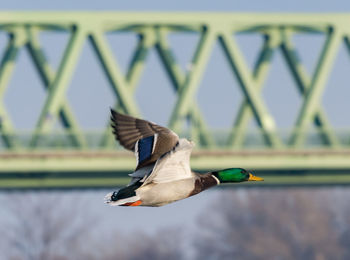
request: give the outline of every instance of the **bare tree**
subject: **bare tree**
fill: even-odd
[[[85,216],[86,210],[82,210],[86,204],[81,199],[77,200],[71,197],[45,192],[33,193],[25,192],[3,195],[2,206],[8,217],[3,217],[0,227],[2,246],[1,251],[6,259],[45,260],[63,260],[76,259],[84,246],[84,241],[88,240],[89,233],[96,224],[96,219],[93,215]]]
[[[64,193],[40,192],[36,193],[30,192],[21,192],[1,196],[2,213],[3,217],[0,221],[0,259],[21,260],[75,260],[79,259],[90,260],[115,260],[158,259],[177,260],[183,258],[181,239],[182,231],[174,228],[159,231],[152,235],[139,231],[128,234],[122,233],[111,225],[107,230],[102,228],[102,224],[104,215],[97,212],[88,211],[88,201],[84,201],[80,195],[72,193],[68,194]]]
[[[181,237],[183,233],[181,229],[170,228],[172,229],[163,229],[158,231],[152,235],[146,234],[142,232],[135,232],[126,236],[122,236],[118,233],[111,236],[106,244],[105,242],[103,251],[105,252],[104,260],[144,260],[150,259],[155,260],[179,260],[184,259],[185,255]]]
[[[332,207],[333,196],[330,191],[292,189],[284,190],[255,190],[225,191],[215,202],[207,212],[211,212],[199,218],[199,239],[194,241],[198,259],[235,259],[292,259],[343,259],[349,252],[343,241],[349,239],[349,228],[340,233],[337,227],[336,213]],[[343,215],[350,210],[350,204],[337,209]],[[349,221],[346,217],[344,221]]]
[[[198,230],[191,238],[197,259],[344,259],[350,258],[350,206],[347,202],[350,197],[350,191],[342,190],[308,190],[298,189],[276,190],[247,190],[241,189],[237,191],[225,190],[205,209],[198,219]],[[153,234],[147,234],[141,231],[124,234],[112,226],[103,231],[99,225],[106,216],[89,211],[88,202],[83,200],[79,194],[73,194],[41,192],[37,193],[22,192],[2,196],[0,226],[0,259],[19,260],[64,260],[79,259],[90,260],[179,259],[189,259],[187,251],[189,247],[185,241],[189,241],[188,234],[180,227],[174,227],[161,230]]]

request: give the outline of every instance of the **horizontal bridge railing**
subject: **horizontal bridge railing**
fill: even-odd
[[[30,131],[26,132],[20,131],[15,134],[7,135],[6,138],[12,142],[17,144],[17,148],[9,149],[4,142],[0,142],[0,152],[13,151],[48,150],[48,149],[64,151],[69,151],[73,150],[77,151],[82,150],[102,151],[111,150],[124,150],[116,140],[112,143],[106,143],[105,135],[105,131],[86,131],[79,133],[79,136],[85,140],[85,147],[76,146],[72,140],[77,132],[61,131],[54,131],[50,133],[39,135],[35,149],[31,146],[32,134]],[[325,146],[325,141],[322,137],[324,133],[316,130],[303,133],[307,138],[305,143],[306,147],[299,148],[289,147],[280,148],[266,147],[266,143],[263,134],[262,130],[250,130],[245,133],[246,139],[239,148],[232,146],[229,141],[231,130],[210,130],[209,133],[212,137],[214,142],[211,147],[196,147],[195,150],[234,150],[260,150],[264,149],[273,150],[293,150],[326,149],[332,150],[343,149],[350,149],[350,142],[349,129],[336,129],[335,134],[342,145],[338,147],[329,147]],[[292,130],[279,130],[276,134],[283,142],[287,142]],[[179,137],[191,139],[191,132],[182,132]]]
[[[314,124],[322,138],[322,146],[326,148],[348,147],[350,132],[338,135],[329,121],[321,103],[321,98],[336,55],[342,43],[350,50],[350,14],[305,14],[299,15],[287,14],[185,13],[136,13],[102,12],[98,13],[84,12],[0,12],[0,32],[8,34],[8,42],[3,52],[0,65],[0,131],[3,150],[20,149],[29,147],[33,149],[50,144],[56,118],[66,130],[63,143],[68,142],[67,146],[82,149],[91,149],[91,137],[80,133],[85,132],[79,124],[69,103],[66,98],[67,89],[71,86],[70,82],[85,42],[89,41],[97,55],[97,61],[100,65],[115,95],[115,108],[122,112],[136,116],[141,116],[134,94],[142,74],[148,51],[154,47],[178,97],[167,125],[176,132],[182,132],[185,121],[190,127],[189,135],[191,139],[197,141],[199,147],[210,148],[217,146],[240,149],[247,147],[252,138],[247,135],[250,119],[255,119],[262,135],[264,147],[278,149],[307,147],[314,142],[309,140],[308,129],[310,123]],[[195,99],[195,95],[198,89],[214,45],[217,40],[227,59],[229,68],[238,81],[243,97],[239,110],[235,112],[235,120],[224,142],[211,132]],[[18,51],[23,48],[27,49],[45,88],[47,95],[35,127],[28,137],[23,138],[12,122],[11,118],[2,100],[7,89],[15,65]],[[292,130],[286,135],[280,135],[273,116],[268,109],[261,94],[272,60],[273,52],[280,48],[303,102]],[[313,34],[321,34],[325,36],[325,41],[320,53],[315,71],[310,76],[306,71],[298,56],[291,37],[296,33]],[[126,74],[122,73],[106,39],[106,34],[124,32],[132,32],[138,36],[138,42]],[[168,41],[168,35],[173,32],[180,33],[192,32],[199,35],[199,40],[193,53],[188,71],[182,70]],[[42,48],[39,36],[44,31],[57,32],[66,31],[70,36],[56,72],[52,67]],[[249,69],[235,38],[235,34],[252,33],[260,35],[264,39],[253,70]],[[107,126],[99,147],[114,147],[114,141],[110,130]],[[54,137],[52,141],[52,147],[60,146],[60,138]]]

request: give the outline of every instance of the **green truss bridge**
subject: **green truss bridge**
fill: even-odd
[[[123,151],[115,142],[106,121],[106,128],[90,133],[80,125],[66,96],[67,92],[72,86],[71,80],[77,66],[84,44],[90,44],[96,55],[96,62],[101,68],[115,96],[115,109],[134,116],[142,116],[135,94],[150,51],[156,52],[176,94],[176,101],[168,121],[168,126],[175,131],[194,140],[197,144],[191,162],[194,169],[202,171],[212,169],[239,166],[260,172],[267,179],[262,185],[322,185],[350,183],[350,130],[338,131],[330,122],[321,102],[324,91],[337,54],[342,45],[350,52],[350,14],[252,14],[230,13],[143,13],[121,12],[0,12],[0,32],[8,37],[1,50],[0,77],[0,188],[106,187],[126,184],[128,180],[126,173],[132,170],[135,165],[133,154]],[[215,44],[222,50],[227,61],[227,65],[236,79],[243,98],[237,111],[231,111],[235,116],[231,128],[218,131],[206,123],[205,116],[195,97],[199,89]],[[26,50],[46,92],[45,100],[34,128],[30,131],[24,132],[16,127],[4,101],[17,63],[18,52],[22,49]],[[288,131],[283,131],[276,126],[276,120],[266,104],[262,91],[268,75],[274,55],[277,50],[281,53],[302,101],[300,106],[294,108],[298,111],[294,126]],[[322,35],[325,39],[317,60],[315,70],[310,74],[305,68],[293,43],[294,34],[311,35]],[[121,70],[118,59],[114,55],[105,35],[116,34],[124,32],[134,34],[138,41],[126,73]],[[190,66],[185,70],[180,66],[169,40],[168,35],[173,34],[198,34],[198,41],[190,58]],[[69,36],[57,69],[53,67],[45,53],[40,40],[40,34],[45,32],[56,33],[66,32]],[[235,37],[241,34],[253,34],[261,37],[262,43],[252,70],[249,66]],[[253,118],[259,128],[256,132],[249,131],[249,124]],[[63,127],[63,131],[56,131],[54,126],[58,121]],[[315,130],[309,131],[313,124]],[[344,116],[350,116],[344,111]]]

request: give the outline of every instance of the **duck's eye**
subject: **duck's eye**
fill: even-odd
[[[247,171],[243,169],[242,171],[241,169],[241,173],[245,174],[246,172]]]

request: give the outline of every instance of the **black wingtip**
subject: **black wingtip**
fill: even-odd
[[[116,113],[116,112],[111,106],[110,109],[111,115],[117,114]]]
[[[110,119],[110,123],[111,127],[115,129],[116,125],[116,115],[117,115],[116,111],[112,108],[110,106],[110,114],[111,112]],[[115,134],[114,131],[113,134]]]

